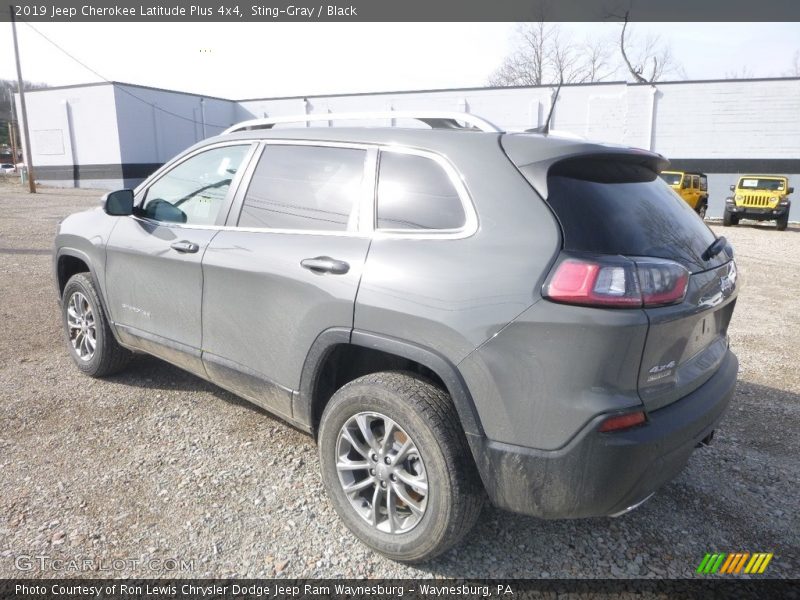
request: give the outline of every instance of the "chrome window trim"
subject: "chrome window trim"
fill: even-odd
[[[145,222],[178,229],[195,230],[238,231],[250,233],[265,233],[382,239],[417,239],[434,240],[463,239],[473,236],[479,229],[479,221],[474,204],[463,179],[449,160],[445,156],[434,151],[393,143],[366,143],[319,140],[298,140],[287,138],[283,139],[259,139],[247,141],[254,147],[242,162],[249,161],[246,167],[237,173],[236,190],[229,206],[226,225],[196,225],[157,221],[139,216],[134,217]],[[340,231],[301,229],[284,229],[260,227],[240,227],[231,223],[238,222],[241,212],[241,205],[251,182],[252,176],[266,145],[318,146],[359,149],[366,151],[364,183],[362,196],[359,200],[357,228]],[[445,172],[456,190],[465,213],[465,225],[455,229],[404,230],[376,229],[378,169],[380,152],[394,152],[421,156],[436,161]],[[233,145],[243,145],[241,139],[210,144],[182,157],[180,161],[166,164],[136,188],[135,193],[140,193],[171,169],[199,153],[219,147]]]
[[[230,146],[241,145],[245,146],[249,145],[253,147],[258,146],[259,140],[250,140],[240,139],[217,142],[209,144],[184,155],[179,155],[179,158],[174,158],[163,165],[133,189],[135,196],[147,191],[151,185],[163,177],[166,173],[170,171],[187,160],[201,153],[221,147]],[[247,159],[247,155],[243,161]]]
[[[248,230],[267,231],[277,233],[308,233],[320,235],[347,234],[355,234],[362,231],[361,224],[363,220],[362,212],[374,186],[370,181],[370,177],[374,177],[375,166],[374,162],[376,158],[373,145],[369,144],[328,141],[277,139],[265,139],[260,142],[261,148],[257,160],[253,161],[253,169],[248,174],[247,185],[242,187],[241,202],[234,202],[236,209],[231,211],[231,221],[235,220],[238,225],[228,225],[238,230]],[[349,221],[346,229],[341,231],[333,230],[323,230],[276,228],[267,228],[239,227],[238,223],[246,194],[252,182],[252,177],[265,148],[270,145],[299,146],[352,149],[365,151],[361,190],[359,192],[360,196],[354,200],[353,208],[357,213]]]
[[[390,144],[379,148],[381,152],[391,152],[419,156],[435,161],[444,171],[454,188],[461,202],[465,217],[465,222],[461,227],[449,229],[378,229],[377,224],[377,178],[376,180],[375,197],[373,205],[373,239],[395,239],[399,238],[420,239],[461,239],[470,237],[477,232],[479,224],[477,213],[470,194],[460,174],[448,159],[439,153],[407,146]]]
[[[379,154],[379,149],[375,146],[368,148],[367,161],[367,171],[364,178],[361,202],[359,209],[358,231],[368,236],[372,235],[374,228],[374,208],[377,186],[377,177]]]
[[[185,155],[176,160],[166,163],[138,186],[134,190],[134,198],[141,194],[141,198],[135,201],[134,206],[142,208],[147,198],[147,194],[152,185],[156,183],[175,168],[196,156],[205,152],[228,146],[250,146],[242,160],[241,165],[245,165],[245,168],[239,168],[232,181],[214,224],[206,225],[190,225],[164,221],[160,221],[139,215],[131,215],[137,220],[161,226],[180,227],[190,229],[214,229],[220,226],[217,223],[226,219],[244,178],[244,174],[250,165],[253,157],[259,146],[258,141],[248,141],[238,140],[210,144]]]

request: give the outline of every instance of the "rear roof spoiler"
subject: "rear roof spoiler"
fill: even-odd
[[[548,137],[546,142],[542,136],[526,134],[506,134],[501,139],[501,143],[509,159],[519,168],[526,168],[526,173],[537,192],[544,198],[548,196],[547,181],[548,173],[552,166],[563,161],[583,158],[594,160],[615,160],[640,164],[657,174],[669,167],[669,160],[662,155],[651,151],[629,147]]]

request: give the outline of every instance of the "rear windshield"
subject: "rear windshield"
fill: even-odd
[[[550,169],[548,179],[548,202],[559,220],[563,231],[565,250],[605,254],[658,257],[679,261],[693,272],[709,269],[725,262],[727,258],[724,252],[707,262],[700,257],[716,237],[693,210],[652,170],[642,165],[602,159],[576,159],[558,163]]]
[[[741,189],[748,189],[770,191],[783,191],[785,187],[785,181],[781,179],[755,178],[741,178],[738,187]]]

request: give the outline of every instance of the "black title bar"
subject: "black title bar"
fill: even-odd
[[[144,1],[60,0],[38,2],[34,1],[14,4],[10,9],[0,9],[0,20],[9,21],[12,10],[16,19],[34,22],[145,22],[168,21],[197,22],[414,22],[482,22],[537,21],[585,22],[622,21],[627,13],[629,21],[646,22],[748,22],[800,21],[800,2],[793,0],[673,0],[666,2],[649,0],[636,2],[628,0],[344,0],[335,2],[315,0],[196,0],[189,2],[182,0]]]

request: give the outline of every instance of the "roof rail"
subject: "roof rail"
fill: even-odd
[[[429,111],[425,112],[407,111],[383,111],[376,112],[326,113],[272,117],[249,120],[233,125],[224,131],[222,135],[240,131],[258,129],[271,129],[275,124],[318,121],[351,120],[406,119],[412,119],[420,121],[435,129],[475,129],[485,132],[503,132],[500,128],[480,117],[467,113],[451,111]],[[459,122],[467,123],[467,127],[460,126]]]

